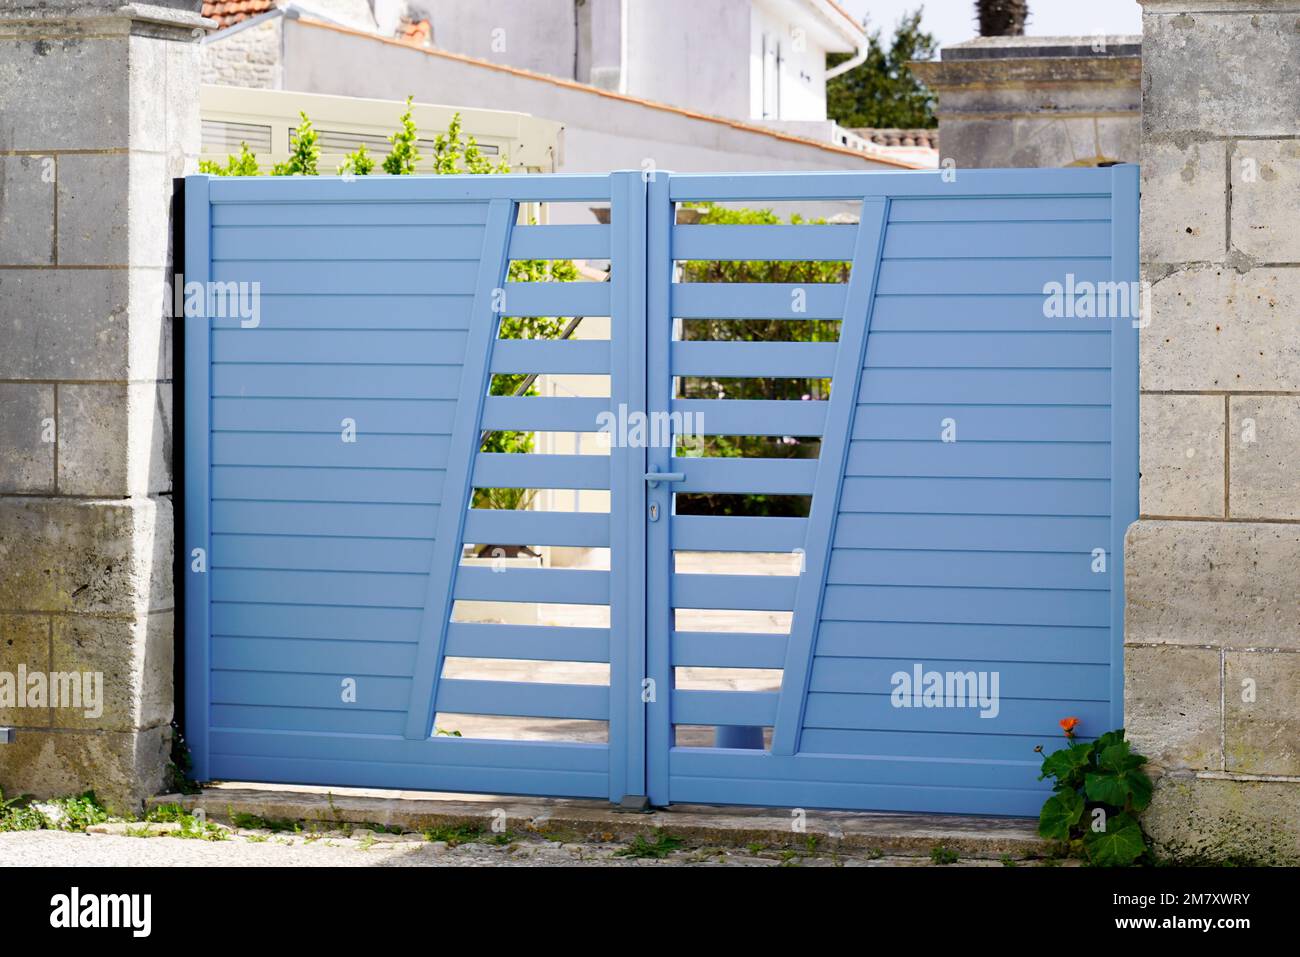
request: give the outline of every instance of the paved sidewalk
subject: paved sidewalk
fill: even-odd
[[[15,867],[61,866],[76,867],[204,866],[267,867],[527,867],[671,867],[690,866],[755,867],[914,867],[937,866],[929,857],[876,856],[860,851],[849,853],[826,851],[801,852],[788,849],[703,847],[671,851],[662,859],[618,856],[627,850],[627,844],[591,842],[564,843],[528,836],[499,844],[475,842],[450,846],[445,842],[429,842],[419,835],[328,834],[310,837],[255,831],[238,831],[222,842],[162,836],[142,837],[34,831],[0,834],[0,869]],[[953,865],[1004,867],[1003,861],[983,859],[960,859]],[[1037,866],[1039,862],[1016,862],[1017,866]]]

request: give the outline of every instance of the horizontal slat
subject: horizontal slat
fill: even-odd
[[[373,606],[399,608],[423,608],[427,584],[427,574],[381,573],[216,568],[210,571],[212,598],[217,601],[265,602],[291,604]]]
[[[868,339],[865,365],[869,368],[970,368],[974,367],[1023,368],[1109,368],[1111,357],[1111,338],[1106,334],[1058,332],[1016,333],[978,332],[974,333],[910,333],[873,330]]]
[[[440,712],[529,717],[547,717],[594,720],[607,720],[609,716],[609,690],[607,686],[558,684],[535,682],[506,682],[459,679],[443,679],[438,683],[436,708]]]
[[[458,657],[552,661],[609,662],[609,629],[558,626],[512,625],[488,623],[453,622],[448,625],[445,652],[448,657]]]
[[[428,226],[356,225],[338,228],[289,225],[261,225],[254,227],[213,227],[211,235],[211,254],[213,261],[250,259],[259,256],[285,260],[445,260],[478,260],[482,249],[484,228],[479,225],[432,225]]]
[[[982,719],[977,708],[894,708],[889,694],[871,695],[812,693],[808,695],[804,728],[827,728],[891,730],[897,733],[914,731],[989,734],[1040,735],[1043,744],[1054,746],[1061,738],[1059,720],[1066,715],[1079,717],[1084,728],[1110,728],[1109,703],[1073,699],[1033,700],[1008,699],[1000,702],[1000,712],[996,719]]]
[[[1110,220],[1111,200],[1106,196],[1003,196],[990,198],[977,196],[953,199],[940,197],[895,199],[890,206],[889,215],[890,223],[915,222],[931,222],[945,224],[967,221],[992,221]]]
[[[682,472],[686,476],[685,481],[673,483],[672,489],[677,492],[715,492],[761,494],[811,494],[816,477],[817,459],[779,459],[700,457],[674,457],[669,470]]]
[[[551,174],[544,176],[525,174],[450,177],[422,176],[402,181],[380,176],[345,179],[333,177],[276,177],[216,178],[211,181],[210,195],[212,203],[403,203],[410,204],[479,201],[506,199],[518,201],[608,201],[610,197],[610,178],[608,174]]]
[[[211,495],[218,499],[342,502],[346,501],[397,504],[439,504],[446,471],[417,469],[359,469],[343,468],[215,466],[211,475]]]
[[[814,224],[782,225],[755,224],[751,225],[708,224],[704,225],[675,225],[672,236],[672,257],[678,260],[850,260],[853,256],[854,244],[858,230],[857,225],[818,225]]]
[[[674,548],[684,550],[743,551],[782,551],[805,547],[807,519],[788,517],[752,517],[697,515],[673,515],[671,521],[672,544]]]
[[[464,533],[465,541],[480,545],[511,544],[576,546],[581,547],[608,547],[610,543],[610,518],[607,513],[545,512],[526,510],[503,510],[478,508],[467,510]]]
[[[1109,622],[1109,592],[1041,589],[952,588],[922,587],[827,585],[825,589],[822,617],[827,620],[852,621],[865,617],[879,621],[967,622],[993,624],[1062,625],[1097,627]]]
[[[965,692],[968,706],[975,706],[978,692],[984,691],[990,710],[1008,699],[1034,699],[1064,697],[1077,700],[1108,701],[1110,669],[1108,665],[1025,662],[926,660],[922,662],[912,656],[907,658],[839,658],[819,657],[814,661],[810,682],[810,692],[889,694],[895,690],[894,675],[901,673],[907,676],[906,688],[918,697],[925,689],[925,672],[937,672],[944,676],[946,692],[948,688],[946,675],[951,672],[962,676],[952,688],[954,694]],[[922,687],[916,688],[912,682],[918,662],[922,669]],[[997,674],[997,688],[992,687],[992,672]],[[949,699],[945,704],[952,706],[959,704]],[[971,683],[965,683],[972,674]]]
[[[839,320],[843,317],[847,285],[826,283],[778,283],[756,284],[726,283],[674,283],[671,288],[671,306],[673,316],[679,318],[800,319]]]
[[[516,340],[497,340],[493,345],[491,367],[492,373],[610,374],[609,342],[598,340],[572,341]]]
[[[672,374],[687,376],[789,377],[829,377],[833,373],[838,343],[760,342],[721,342],[687,341],[672,343]]]
[[[910,295],[918,292],[952,294],[1042,294],[1047,283],[1065,283],[1067,275],[1074,274],[1075,283],[1108,281],[1111,276],[1110,257],[1103,259],[1071,258],[1049,259],[1002,259],[994,269],[985,260],[885,260],[880,264],[877,295]]]
[[[352,676],[375,676],[410,677],[413,671],[417,647],[414,643],[236,637],[213,635],[211,646],[211,667],[220,670],[229,670],[337,674]]]
[[[603,224],[585,225],[523,225],[514,227],[510,237],[509,255],[511,260],[594,259],[601,260],[610,258],[610,226]]]
[[[949,734],[913,731],[903,732],[811,728],[804,731],[800,738],[800,750],[808,754],[842,755],[865,764],[861,756],[893,756],[913,760],[919,755],[933,756],[939,760],[948,759],[983,761],[1023,761],[1026,754],[1032,754],[1034,747],[1044,744],[1043,736],[1033,735],[983,734]]]
[[[454,595],[457,600],[572,603],[579,604],[607,604],[610,596],[609,572],[601,570],[581,570],[562,568],[528,568],[461,566],[456,571]]]
[[[935,658],[969,661],[983,660],[1065,662],[1109,664],[1111,652],[1109,627],[1098,628],[988,625],[957,623],[916,623],[864,621],[842,622],[825,621],[818,627],[816,653],[830,657],[873,657],[879,655],[882,648],[903,648],[918,661]]]
[[[267,364],[237,365],[214,363],[212,369],[213,396],[255,396],[296,398],[329,397],[373,399],[455,399],[459,395],[460,366],[326,365]]]
[[[212,670],[211,675],[211,700],[213,704],[272,705],[282,707],[308,707],[344,711],[350,710],[367,711],[404,712],[408,706],[411,682],[409,678],[331,674],[294,674],[263,672]],[[343,678],[355,678],[356,701],[344,703],[341,692]]]
[[[404,609],[255,604],[214,602],[212,606],[211,626],[213,634],[235,636],[372,640],[379,636],[392,641],[418,641],[422,609]]]
[[[1110,408],[1102,406],[1094,407],[968,405],[897,405],[859,405],[854,416],[852,436],[854,440],[940,440],[947,426],[946,420],[953,420],[957,442],[1108,442],[1111,433]]]
[[[674,666],[753,668],[783,668],[788,637],[780,634],[688,632],[677,631],[672,634],[671,661]]]
[[[1037,792],[1038,805],[1047,796],[1046,788],[1037,781],[1040,762],[1030,749],[1031,759],[975,762],[962,758],[890,757],[874,754],[852,757],[811,754],[783,755],[759,754],[769,761],[754,761],[755,754],[736,749],[693,754],[694,749],[677,749],[670,759],[674,781],[697,786],[702,782],[731,779],[783,804],[878,807],[882,797],[866,797],[855,789],[866,787],[874,789],[940,788],[959,793],[949,795],[949,811],[980,799],[976,796],[986,789],[1042,789]],[[913,807],[920,799],[909,790],[904,807]],[[1006,791],[998,791],[1001,803],[992,807],[1007,807]],[[701,756],[715,760],[700,761]],[[674,794],[673,800],[684,799]]]
[[[672,722],[679,725],[713,725],[772,726],[775,720],[778,692],[714,691],[674,690],[672,694]]]
[[[440,506],[337,503],[307,503],[232,501],[217,500],[211,506],[211,525],[213,533],[306,535],[415,538],[432,538]]]
[[[1057,588],[1105,590],[1112,584],[1108,573],[1091,571],[1094,561],[1091,553],[967,552],[838,548],[833,551],[827,582],[834,584],[908,585],[933,585],[1023,588]]]
[[[377,295],[404,294],[449,294],[460,295],[472,293],[479,264],[471,261],[424,261],[419,263],[384,261],[364,261],[304,262],[246,259],[213,263],[211,279],[215,282],[235,282],[260,283],[261,294],[298,294],[311,293]]]
[[[683,424],[683,430],[696,435],[764,435],[819,436],[824,426],[827,402],[788,400],[675,399],[672,403],[672,412],[691,415],[690,425]]]
[[[888,477],[877,478],[849,477],[843,482],[841,512],[902,512],[906,513],[1104,516],[1110,513],[1110,482],[1097,480],[1005,479]]]
[[[309,570],[379,572],[429,573],[433,553],[433,541],[374,538],[339,538],[320,536],[288,536],[216,534],[212,536],[210,567],[304,569]]]
[[[677,608],[757,610],[776,611],[792,609],[798,577],[794,576],[754,575],[674,574],[672,580],[672,605]]]
[[[855,441],[851,443],[845,474],[851,476],[938,476],[1003,478],[1106,479],[1110,474],[1110,446],[1105,443],[1038,443],[961,441],[959,432],[959,441]],[[888,411],[881,410],[877,414],[888,415]]]
[[[932,295],[924,287],[908,295],[877,297],[872,312],[871,333],[947,331],[964,332],[989,332],[1108,331],[1113,327],[1120,328],[1131,320],[1106,318],[1049,317],[1044,315],[1044,297],[1041,292],[1023,295]]]
[[[903,548],[966,550],[1089,551],[1110,539],[1108,510],[1095,517],[1085,517],[1053,515],[1033,516],[1010,514],[841,514],[837,517],[834,541],[837,546],[851,547],[866,544],[881,548]]]
[[[212,358],[215,362],[295,363],[339,363],[354,364],[459,366],[464,360],[467,332],[455,330],[421,331],[284,330],[259,328],[216,330],[212,332]]]
[[[473,485],[482,488],[496,488],[608,489],[610,482],[610,461],[609,456],[511,453],[479,453],[474,460]]]
[[[603,420],[602,413],[609,413],[611,400],[606,398],[540,397],[510,397],[490,396],[485,399],[481,427],[488,430],[553,431],[595,432],[599,430]]]
[[[505,284],[504,314],[510,316],[608,316],[610,312],[610,284],[606,282],[513,282]]]
[[[469,295],[415,295],[382,297],[382,313],[376,314],[376,297],[338,294],[332,295],[299,294],[295,295],[263,295],[260,300],[258,329],[359,329],[363,330],[394,329],[463,330],[469,328],[473,297]],[[225,318],[210,319],[213,328],[222,329],[244,328],[238,314]]]
[[[972,403],[1026,405],[1050,404],[1073,405],[1110,405],[1110,372],[1106,370],[973,369],[951,370],[923,369],[870,369],[864,373],[859,390],[859,401],[869,403]]]
[[[362,226],[366,225],[397,226],[452,224],[480,225],[486,222],[487,202],[362,203],[348,202],[294,202],[250,201],[220,203],[212,207],[211,214],[213,227],[294,225],[303,226]]]
[[[401,435],[358,435],[356,442],[343,442],[341,434],[217,432],[212,435],[211,461],[215,465],[250,465],[373,468],[445,469],[450,446],[449,436]]]
[[[211,426],[214,431],[232,430],[245,431],[341,433],[344,419],[351,419],[359,436],[382,434],[427,435],[449,435],[453,426],[457,403],[451,400],[292,399],[286,398],[219,398],[212,400]]]
[[[337,710],[325,708],[287,707],[219,704],[211,706],[211,726],[215,734],[228,729],[254,729],[256,733],[283,731],[303,731],[318,734],[323,733],[403,736],[406,718],[404,713],[392,711]]]
[[[887,229],[883,256],[887,258],[919,258],[984,257],[995,259],[1010,257],[1063,257],[1109,255],[1111,240],[1110,222],[1066,223],[1048,222],[981,223],[961,222],[926,223],[891,223]]]
[[[955,180],[943,172],[910,172],[904,176],[895,171],[849,172],[785,172],[702,174],[674,174],[670,179],[670,198],[675,201],[704,201],[760,200],[769,203],[783,200],[848,199],[867,197],[901,197],[1022,196],[1039,193],[1043,199],[1087,193],[1109,194],[1113,175],[1109,169],[1049,169],[965,170]]]

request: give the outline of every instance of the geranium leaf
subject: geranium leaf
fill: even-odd
[[[1098,832],[1089,830],[1085,835],[1084,842],[1090,862],[1098,866],[1129,866],[1146,851],[1145,840],[1137,820],[1128,813],[1121,813],[1109,817],[1105,830]]]
[[[1056,840],[1067,840],[1071,829],[1078,822],[1084,811],[1084,800],[1075,791],[1061,791],[1048,798],[1040,812],[1039,831],[1040,835],[1046,838]]]

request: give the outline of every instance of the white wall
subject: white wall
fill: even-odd
[[[445,50],[568,79],[575,78],[575,6],[572,0],[422,0],[429,13],[433,30],[433,45]]]
[[[799,32],[804,25],[802,21],[792,21],[786,11],[787,5],[775,6],[763,0],[755,0],[752,6],[749,43],[749,66],[750,117],[754,119],[817,121],[826,119],[825,89],[826,49],[808,29]],[[772,74],[779,67],[773,63],[775,49],[780,51],[779,79]]]
[[[565,124],[557,172],[606,172],[613,169],[641,169],[647,161],[660,169],[688,172],[787,170],[861,170],[897,168],[868,158],[660,109],[612,96],[470,64],[392,43],[297,21],[285,24],[285,89],[402,101],[410,93],[418,100],[481,108],[519,111]]]

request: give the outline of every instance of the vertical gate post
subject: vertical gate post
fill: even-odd
[[[198,3],[164,0],[148,5],[109,0],[7,0],[0,12],[0,72],[4,107],[0,133],[0,393],[0,623],[4,669],[100,675],[101,713],[74,706],[16,708],[3,722],[18,726],[15,742],[0,748],[0,789],[46,795],[91,789],[117,810],[133,810],[164,783],[173,706],[173,641],[169,216],[173,180],[195,167],[199,146],[197,39],[211,23],[197,14]]]
[[[611,752],[610,797],[613,802],[645,795],[645,703],[642,699],[642,680],[645,675],[646,582],[646,448],[631,448],[616,435],[611,448],[610,504],[611,540],[610,623],[610,692],[609,747]],[[646,409],[646,185],[639,170],[611,173],[611,401],[615,413],[623,406],[630,413]]]

